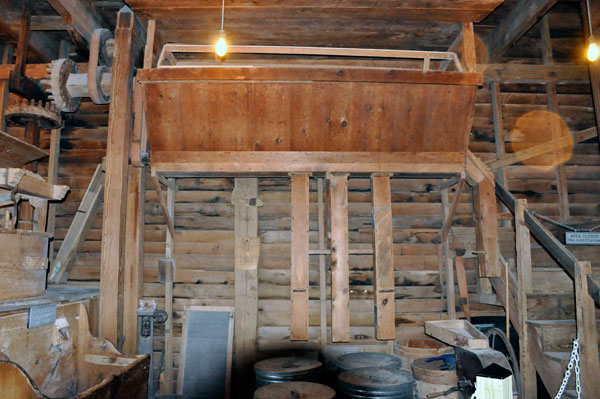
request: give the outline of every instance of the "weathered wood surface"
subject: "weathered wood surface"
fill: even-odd
[[[9,167],[11,168],[20,167],[28,163],[48,156],[48,153],[37,147],[0,130],[0,167],[4,168]]]

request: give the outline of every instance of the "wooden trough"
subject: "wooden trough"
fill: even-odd
[[[146,398],[149,362],[149,356],[124,356],[107,340],[90,335],[86,308],[82,302],[60,305],[57,310],[57,322],[30,329],[25,329],[26,313],[6,316],[0,323],[0,337],[2,342],[12,342],[9,347],[3,345],[0,349],[0,398],[37,399],[64,398],[106,398],[139,399]]]

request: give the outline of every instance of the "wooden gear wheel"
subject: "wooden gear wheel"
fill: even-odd
[[[48,97],[60,111],[67,112],[73,112],[77,111],[82,101],[81,97],[76,97],[71,94],[67,88],[67,84],[69,77],[72,73],[80,73],[76,64],[73,60],[63,58],[52,61],[48,69],[50,75],[42,81],[49,96]]]
[[[15,104],[8,107],[5,112],[5,117],[7,122],[13,125],[20,126],[24,126],[31,122],[37,123],[40,129],[56,129],[62,126],[62,119],[60,111],[53,105],[48,102],[44,103],[31,100],[23,100],[23,102],[19,104]]]

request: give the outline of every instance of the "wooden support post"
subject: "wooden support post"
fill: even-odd
[[[476,51],[473,24],[472,22],[463,22],[462,25],[463,51],[463,59],[465,64],[464,67],[467,72],[474,72],[476,68]]]
[[[349,276],[348,253],[348,174],[331,174],[328,176],[329,184],[329,189],[331,220],[331,253],[332,295],[332,342],[350,342],[349,297]]]
[[[450,244],[447,236],[446,239],[442,243],[443,255],[444,263],[446,267],[446,275],[445,279],[446,285],[446,296],[448,319],[456,319],[455,287],[454,274],[454,266],[453,264],[454,260],[453,251],[451,251]],[[441,190],[442,212],[442,220],[446,220],[450,212],[448,189]]]
[[[517,261],[518,309],[520,337],[519,344],[519,352],[521,375],[521,384],[524,399],[533,399],[537,398],[537,393],[536,372],[529,351],[529,340],[527,324],[528,317],[527,312],[527,295],[532,292],[532,269],[531,250],[530,233],[525,221],[524,213],[527,208],[527,201],[523,199],[518,199],[515,205],[515,238]]]
[[[468,321],[471,321],[470,306],[468,291],[467,278],[462,255],[459,255],[458,251],[460,247],[458,240],[453,231],[452,236],[454,252],[454,256],[457,280],[459,291],[459,303],[463,309],[465,316]]]
[[[169,316],[165,324],[165,341],[164,374],[164,383],[161,387],[161,393],[168,394],[173,393],[173,313],[173,290],[174,274],[173,266],[171,263],[165,270],[165,310]],[[170,185],[168,186],[167,197],[166,210],[170,220],[174,223],[175,217],[175,196],[177,189],[175,179],[169,181]],[[173,258],[174,254],[174,243],[175,239],[174,232],[174,224],[173,226],[173,232],[167,228],[166,236],[165,255],[168,258]]]
[[[596,397],[598,392],[598,383],[600,380],[600,369],[598,349],[598,340],[596,314],[595,304],[588,292],[588,275],[592,274],[591,263],[588,261],[580,261],[575,263],[575,289],[576,301],[575,303],[577,323],[577,332],[579,339],[579,349],[581,377],[582,398],[589,398]]]
[[[7,105],[9,101],[9,81],[4,79],[0,81],[0,131],[6,131],[6,121],[4,117],[5,110]]]
[[[134,29],[134,14],[129,8],[123,7],[118,14],[115,33],[115,53],[112,69],[112,83],[107,142],[106,168],[103,219],[100,289],[100,323],[99,330],[100,336],[108,339],[116,344],[122,328],[119,316],[122,311],[121,293],[123,280],[122,275],[124,255],[126,208],[128,176],[128,161],[130,148],[132,92],[133,70],[132,44]]]
[[[560,157],[558,152],[554,152],[554,158],[556,163],[555,172],[556,176],[560,218],[563,223],[569,221],[570,215],[568,193],[566,173],[564,164],[559,163]],[[553,65],[553,57],[551,43],[550,31],[548,23],[548,17],[544,16],[541,21],[540,27],[542,54],[544,65]],[[546,86],[548,97],[548,108],[550,112],[560,117],[560,113],[555,79],[549,79]],[[552,141],[555,141],[561,137],[559,120],[553,119],[551,125]]]
[[[258,180],[254,178],[236,178],[232,199],[235,209],[235,314],[234,319],[235,331],[234,335],[235,343],[235,386],[239,388],[236,392],[236,397],[245,398],[247,388],[253,376],[252,369],[255,357],[257,332],[258,296],[258,279],[257,268],[260,244],[258,233]]]
[[[395,328],[394,264],[391,198],[390,174],[373,174],[371,178],[372,201],[373,247],[375,271],[374,282],[375,294],[376,336],[377,340],[392,340],[396,339]]]
[[[320,299],[320,335],[321,347],[325,348],[328,342],[327,335],[327,300],[326,296],[327,272],[324,254],[319,254],[319,277]],[[323,178],[317,178],[318,219],[319,237],[319,251],[325,251],[325,226],[324,197],[323,190],[324,182]]]
[[[461,179],[458,184],[452,204],[447,210],[443,216],[441,232],[431,241],[437,244],[446,241],[451,228],[455,213],[459,203],[461,194],[465,183],[465,179]],[[447,197],[448,188],[444,188],[440,191],[445,192]]]
[[[145,201],[145,191],[146,169],[129,166],[129,173],[127,197],[127,212],[126,225],[125,248],[124,293],[123,320],[123,352],[131,355],[137,353],[137,310],[139,301],[142,297],[143,291],[143,261]]]
[[[309,297],[309,178],[310,174],[291,174],[291,314],[290,339],[305,341],[309,339],[308,327],[309,323],[308,305]]]
[[[145,69],[152,68],[154,61],[154,45],[156,33],[156,20],[153,19],[148,21],[147,30],[147,35],[145,48],[144,53],[144,57],[143,66]]]
[[[500,277],[504,275],[499,263],[497,207],[494,184],[487,179],[483,179],[473,187],[474,203],[474,210],[477,224],[476,230],[479,272],[479,277]]]
[[[506,152],[505,151],[504,124],[502,108],[500,86],[498,80],[493,80],[490,84],[490,92],[491,96],[493,117],[495,142],[496,158],[498,160],[505,156]],[[497,171],[497,175],[504,187],[508,188],[508,183],[505,168],[499,168]]]
[[[58,180],[58,168],[60,148],[61,129],[53,129],[51,133],[50,147],[48,164],[47,181],[49,184],[56,185]],[[50,203],[46,201],[46,205],[41,210],[38,216],[38,224],[40,231],[44,231],[54,235],[55,229],[55,221],[56,203]],[[50,260],[52,260],[53,256],[54,245],[51,242],[48,255]]]

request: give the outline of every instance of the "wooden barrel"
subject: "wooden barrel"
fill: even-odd
[[[302,381],[319,382],[321,375],[321,362],[312,359],[289,357],[275,358],[257,362],[254,367],[256,376],[256,387],[259,388],[270,384],[294,381]]]
[[[441,366],[445,363],[441,360],[426,362],[426,359],[416,359],[412,365],[412,371],[415,382],[415,397],[419,399],[426,399],[428,394],[443,392],[457,385],[458,381],[457,377],[456,370],[441,370]],[[443,397],[448,398],[457,399],[459,393],[453,392]]]
[[[338,386],[341,397],[347,399],[412,399],[414,380],[410,374],[397,368],[365,367],[342,372],[338,377]]]
[[[321,384],[309,382],[302,382],[294,381],[264,386],[256,390],[254,394],[254,399],[328,399],[333,399],[336,395],[335,391],[331,388]]]
[[[408,372],[411,372],[411,366],[414,360],[418,359],[436,357],[445,354],[453,353],[454,349],[450,346],[444,344],[437,340],[429,338],[420,338],[418,339],[405,339],[394,343],[394,352],[402,361],[402,369]]]
[[[397,369],[401,369],[401,361],[397,356],[373,352],[357,352],[340,356],[336,361],[336,365],[338,372],[342,372],[352,370],[357,368],[372,367],[381,367]]]

